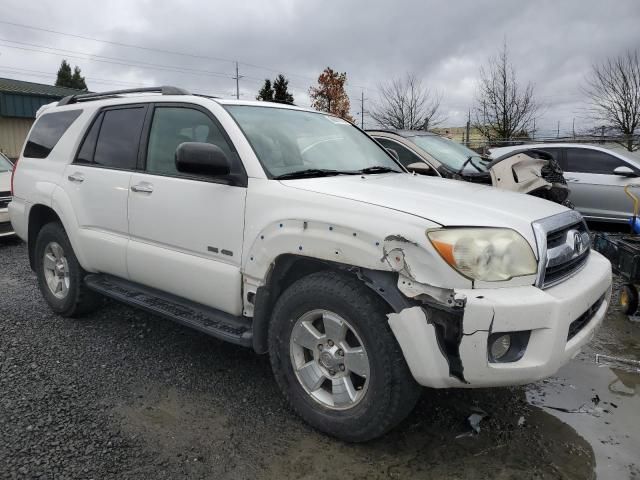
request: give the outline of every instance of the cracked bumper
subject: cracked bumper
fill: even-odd
[[[457,294],[465,295],[467,300],[462,321],[462,338],[459,345],[459,354],[465,383],[449,375],[449,360],[439,347],[434,326],[428,319],[429,313],[419,307],[413,307],[389,316],[389,323],[401,347],[414,378],[422,385],[435,388],[458,387],[470,388],[526,384],[554,374],[560,367],[577,354],[582,346],[589,342],[604,318],[610,301],[611,289],[611,267],[609,261],[596,252],[591,252],[589,260],[581,271],[562,283],[544,290],[531,286],[505,288],[456,290]],[[509,363],[491,363],[488,359],[488,338],[491,333],[523,331],[530,330],[531,334],[525,353],[520,360]],[[569,325],[605,297],[604,300],[578,332],[568,340]]]

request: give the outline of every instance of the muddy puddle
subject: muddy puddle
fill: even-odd
[[[583,357],[573,361],[560,370],[556,376],[532,387],[527,392],[527,399],[533,405],[538,406],[571,427],[592,446],[595,458],[597,479],[617,479],[640,478],[640,374],[623,364],[619,366],[597,365],[594,357]]]

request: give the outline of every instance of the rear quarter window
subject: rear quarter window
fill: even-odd
[[[50,153],[62,136],[71,125],[81,114],[83,110],[71,110],[69,111],[57,112],[45,114],[38,118],[27,140],[23,155],[25,157],[42,159],[47,158]]]

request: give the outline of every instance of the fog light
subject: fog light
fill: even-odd
[[[489,361],[492,363],[508,363],[520,360],[524,356],[531,335],[531,331],[513,331],[511,332],[499,332],[489,335],[487,344]]]
[[[493,341],[490,346],[490,353],[493,360],[498,360],[505,356],[508,352],[511,346],[511,336],[508,334],[503,334],[496,337]]]

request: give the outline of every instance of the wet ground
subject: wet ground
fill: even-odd
[[[15,241],[0,241],[0,478],[43,478],[150,479],[200,478],[232,479],[333,478],[350,479],[417,478],[486,479],[628,479],[640,478],[640,375],[616,358],[640,360],[640,326],[612,309],[593,343],[554,377],[530,386],[482,390],[425,390],[417,408],[403,424],[382,439],[363,445],[349,445],[319,434],[295,417],[283,401],[273,381],[266,358],[110,301],[103,309],[81,320],[62,319],[50,313],[37,290],[35,277],[29,269],[24,245]],[[473,433],[467,419],[473,413],[480,414],[479,433]],[[601,358],[596,364],[596,353],[615,358]]]

